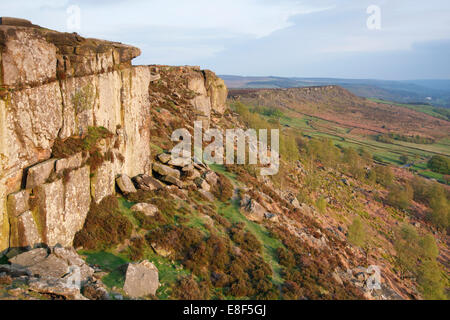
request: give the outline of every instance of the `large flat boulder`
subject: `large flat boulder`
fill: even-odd
[[[132,181],[127,175],[123,174],[124,175],[120,175],[116,180],[117,185],[122,193],[127,194],[133,193],[137,192],[137,191]]]
[[[145,260],[140,263],[130,263],[127,267],[125,278],[125,283],[123,288],[126,294],[131,297],[136,298],[143,297],[149,295],[155,295],[157,290],[159,287],[159,281],[158,270],[154,264],[146,260]]]
[[[180,171],[172,168],[166,165],[165,165],[158,163],[154,163],[152,167],[155,172],[162,176],[172,176],[178,179],[180,179],[181,173],[180,175]]]
[[[142,174],[144,175],[140,175],[133,178],[134,183],[136,184],[137,188],[146,191],[151,191],[163,189],[166,186],[158,180],[148,175]]]

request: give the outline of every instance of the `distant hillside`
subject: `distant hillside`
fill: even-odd
[[[394,81],[363,79],[345,79],[323,78],[308,78],[260,77],[249,77],[221,75],[229,88],[287,88],[313,86],[334,85],[338,85],[350,91],[354,94],[362,97],[380,99],[388,101],[393,101],[401,103],[413,103],[430,104],[435,106],[450,107],[450,80],[420,80]]]
[[[436,118],[402,106],[390,104],[380,103],[359,97],[347,90],[338,86],[327,86],[319,87],[312,87],[281,89],[237,90],[230,90],[230,97],[237,99],[249,104],[286,109],[326,120],[335,122],[348,127],[358,128],[372,134],[379,134],[391,132],[395,132],[411,136],[417,135],[436,138],[441,138],[450,132],[450,122]]]

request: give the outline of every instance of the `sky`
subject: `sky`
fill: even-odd
[[[83,36],[117,41],[138,46],[144,53],[133,62],[139,64],[196,65],[227,75],[353,78],[397,80],[426,79],[450,79],[450,1],[445,0],[219,0],[32,0],[0,0],[0,16],[8,16],[26,18],[39,25],[60,31],[76,32]]]

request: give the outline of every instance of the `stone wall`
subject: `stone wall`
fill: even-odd
[[[5,19],[0,26],[0,252],[15,246],[32,246],[38,243],[71,245],[75,233],[82,228],[91,201],[99,202],[105,197],[115,193],[115,178],[122,173],[132,177],[142,174],[151,174],[152,159],[150,150],[151,110],[149,95],[150,82],[159,80],[158,68],[151,66],[132,66],[131,60],[141,54],[138,48],[114,42],[84,38],[76,34],[61,33],[30,24]],[[214,73],[192,67],[186,85],[197,94],[190,102],[199,112],[202,118],[209,123],[211,113],[224,113],[227,90],[222,80],[216,77]],[[91,127],[105,127],[112,136],[97,142],[102,155],[112,156],[94,170],[89,165],[89,155],[78,153],[65,159],[55,158],[53,147],[56,141],[85,137]]]

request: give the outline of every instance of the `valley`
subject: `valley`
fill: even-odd
[[[432,107],[391,103],[374,99],[367,100],[353,95],[344,89],[338,89],[331,87],[313,87],[298,89],[230,89],[231,100],[268,108],[274,108],[282,112],[275,115],[262,115],[268,120],[278,121],[283,127],[298,130],[308,137],[317,137],[330,139],[336,145],[358,149],[364,149],[372,154],[378,162],[406,167],[422,176],[446,183],[442,174],[435,173],[428,169],[426,165],[428,160],[434,155],[450,156],[450,122],[441,114],[432,111]],[[422,144],[391,139],[388,143],[377,140],[377,136],[387,132],[394,132],[408,136],[420,135],[433,137],[434,141],[430,144]],[[307,90],[318,90],[322,90],[323,94],[319,97],[313,97]],[[399,158],[406,155],[411,161],[404,163]],[[303,92],[299,93],[300,99],[296,99],[294,91]]]

